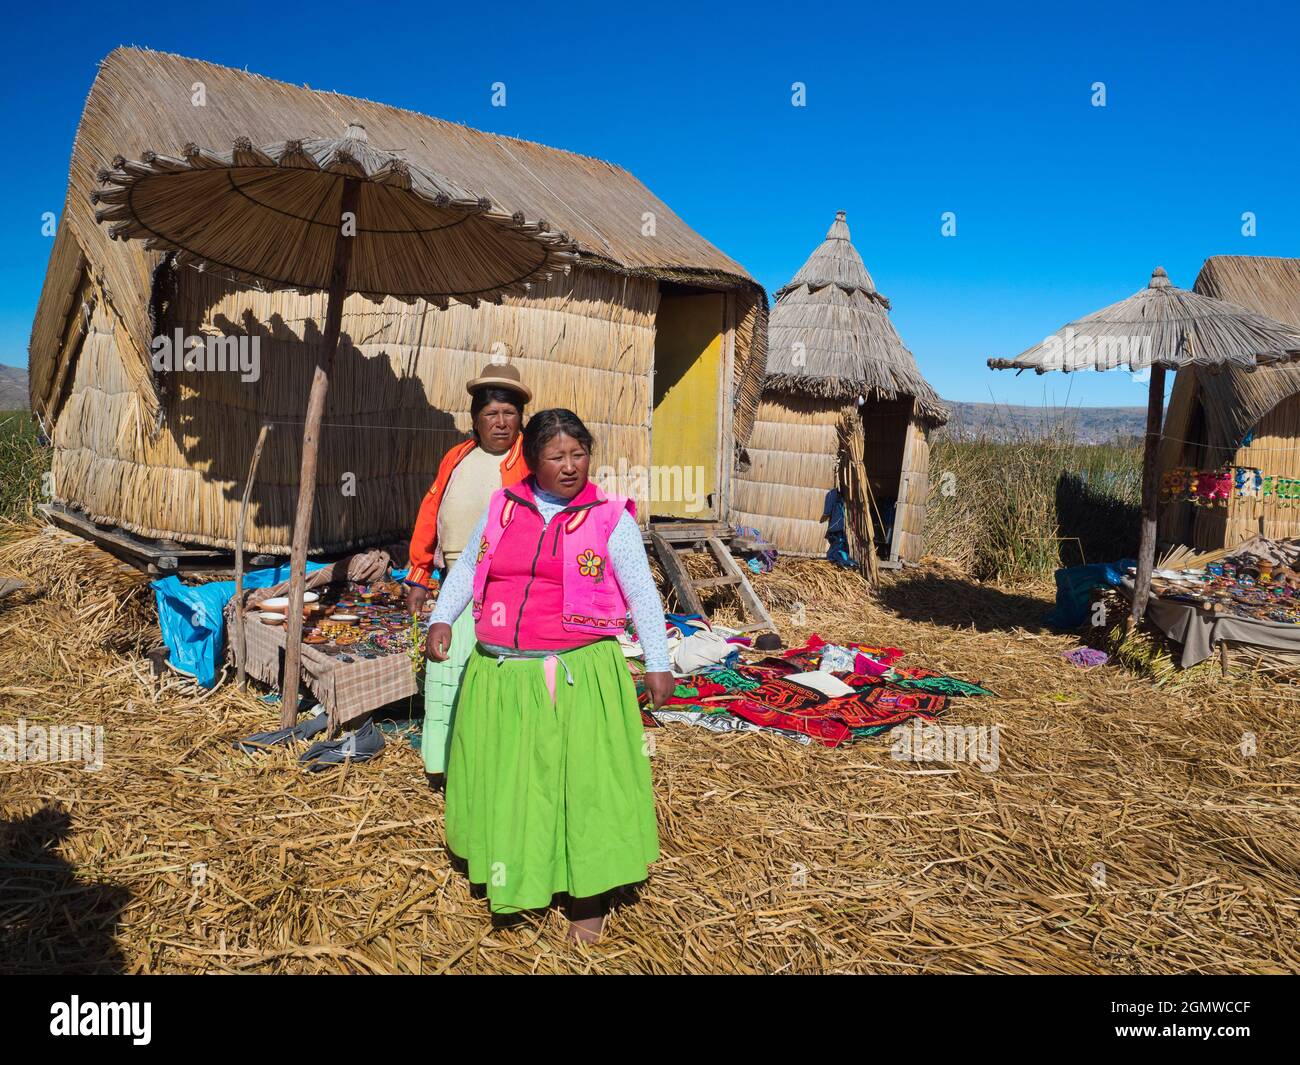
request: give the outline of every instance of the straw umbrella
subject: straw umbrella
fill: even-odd
[[[1300,357],[1300,333],[1295,328],[1235,304],[1172,286],[1163,267],[1155,268],[1148,286],[1130,297],[1069,324],[1013,359],[988,359],[988,366],[995,369],[1032,369],[1036,372],[1127,369],[1134,371],[1150,370],[1148,410],[1143,456],[1140,545],[1131,623],[1139,623],[1146,609],[1154,561],[1157,515],[1157,452],[1162,430],[1165,372],[1195,365],[1215,369],[1234,364],[1247,369]]]
[[[299,487],[291,554],[291,583],[281,723],[293,724],[298,700],[305,566],[315,489],[319,434],[346,294],[356,292],[378,301],[389,295],[410,302],[422,298],[444,309],[452,298],[476,307],[479,300],[498,301],[503,293],[527,293],[531,284],[568,269],[575,251],[566,234],[550,232],[545,221],[529,221],[448,180],[369,145],[364,127],[354,122],[340,137],[290,140],[258,147],[244,137],[223,153],[188,144],[179,157],[145,152],[138,161],[115,157],[112,169],[100,172],[101,188],[94,193],[97,221],[108,224],[113,239],[143,239],[148,248],[176,252],[178,261],[219,270],[253,287],[328,291],[326,321],[306,410]]]

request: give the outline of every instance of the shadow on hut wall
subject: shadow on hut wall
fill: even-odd
[[[1062,473],[1057,480],[1055,496],[1062,566],[1104,562],[1136,557],[1140,522],[1140,506],[1119,496],[1125,487],[1115,482],[1119,474],[1103,470],[1085,477],[1075,473]]]
[[[277,313],[262,321],[246,310],[237,322],[217,312],[209,323],[224,336],[257,339],[259,376],[250,381],[231,371],[179,374],[168,398],[168,427],[185,464],[202,472],[201,493],[209,493],[196,512],[194,499],[181,504],[190,508],[172,528],[194,529],[204,535],[233,540],[241,497],[261,423],[273,421],[250,498],[247,541],[288,545],[297,500],[303,423],[321,333],[320,322],[308,318],[295,329]],[[451,414],[429,403],[424,384],[413,372],[416,354],[407,355],[407,372],[400,372],[384,349],[367,356],[346,332],[341,335],[333,367],[321,438],[312,538],[313,550],[330,551],[406,540],[442,454],[461,438]],[[198,333],[198,322],[184,322],[186,333]]]
[[[926,573],[883,582],[878,591],[878,597],[882,605],[908,620],[984,632],[1021,629],[1033,632],[1047,631],[1040,618],[1054,605],[1051,599],[1009,593],[988,585]]]
[[[75,867],[56,852],[71,833],[72,819],[66,811],[47,806],[26,817],[0,820],[0,973],[12,975],[81,974],[104,975],[122,973],[126,966],[115,939],[120,916],[132,897],[130,890],[117,884],[88,882],[79,878]]]

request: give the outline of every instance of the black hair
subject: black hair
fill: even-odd
[[[536,412],[530,417],[523,431],[523,454],[529,469],[535,471],[539,464],[541,451],[552,439],[561,434],[569,436],[578,441],[590,454],[594,448],[594,440],[590,432],[581,420],[573,411],[563,408],[552,408]]]
[[[526,402],[521,394],[513,390],[494,386],[487,386],[473,390],[470,411],[472,421],[476,421],[479,414],[485,407],[494,402],[503,402],[513,405],[522,418]]]

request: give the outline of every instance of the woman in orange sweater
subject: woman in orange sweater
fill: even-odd
[[[495,490],[522,482],[529,472],[522,454],[521,435],[524,408],[532,395],[513,366],[488,364],[478,377],[468,382],[474,438],[449,449],[441,462],[435,479],[422,503],[410,544],[407,602],[413,614],[422,611],[429,594],[430,570],[439,566],[445,573],[464,548],[472,530]],[[468,609],[454,622],[450,649],[445,660],[426,662],[425,715],[422,733],[422,753],[429,781],[437,786],[445,772],[455,699],[465,665],[475,645],[474,621]]]

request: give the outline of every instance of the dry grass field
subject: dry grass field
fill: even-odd
[[[872,593],[859,578],[815,561],[785,561],[757,583],[789,641],[816,633],[903,647],[906,661],[985,683],[997,696],[952,701],[945,724],[1000,726],[999,768],[893,760],[887,736],[831,750],[769,734],[718,735],[679,724],[656,730],[654,764],[662,856],[645,885],[621,895],[600,944],[569,946],[555,910],[495,923],[443,849],[441,795],[428,789],[417,753],[398,736],[375,762],[308,776],[283,751],[254,759],[231,750],[230,739],[270,726],[276,711],[229,684],[207,694],[170,675],[156,685],[143,652],[158,639],[151,594],[144,581],[95,549],[27,524],[8,528],[0,554],[0,577],[17,576],[30,586],[0,603],[0,722],[103,724],[106,764],[94,773],[70,764],[0,764],[0,970],[11,972],[1082,973],[1293,972],[1300,968],[1300,806],[1296,801],[1300,697],[1292,686],[1258,676],[1221,677],[1217,664],[1159,679],[1117,666],[1078,670],[1060,656],[1079,641],[1039,627],[1051,593],[1044,579],[981,583],[944,564],[907,572]]]

